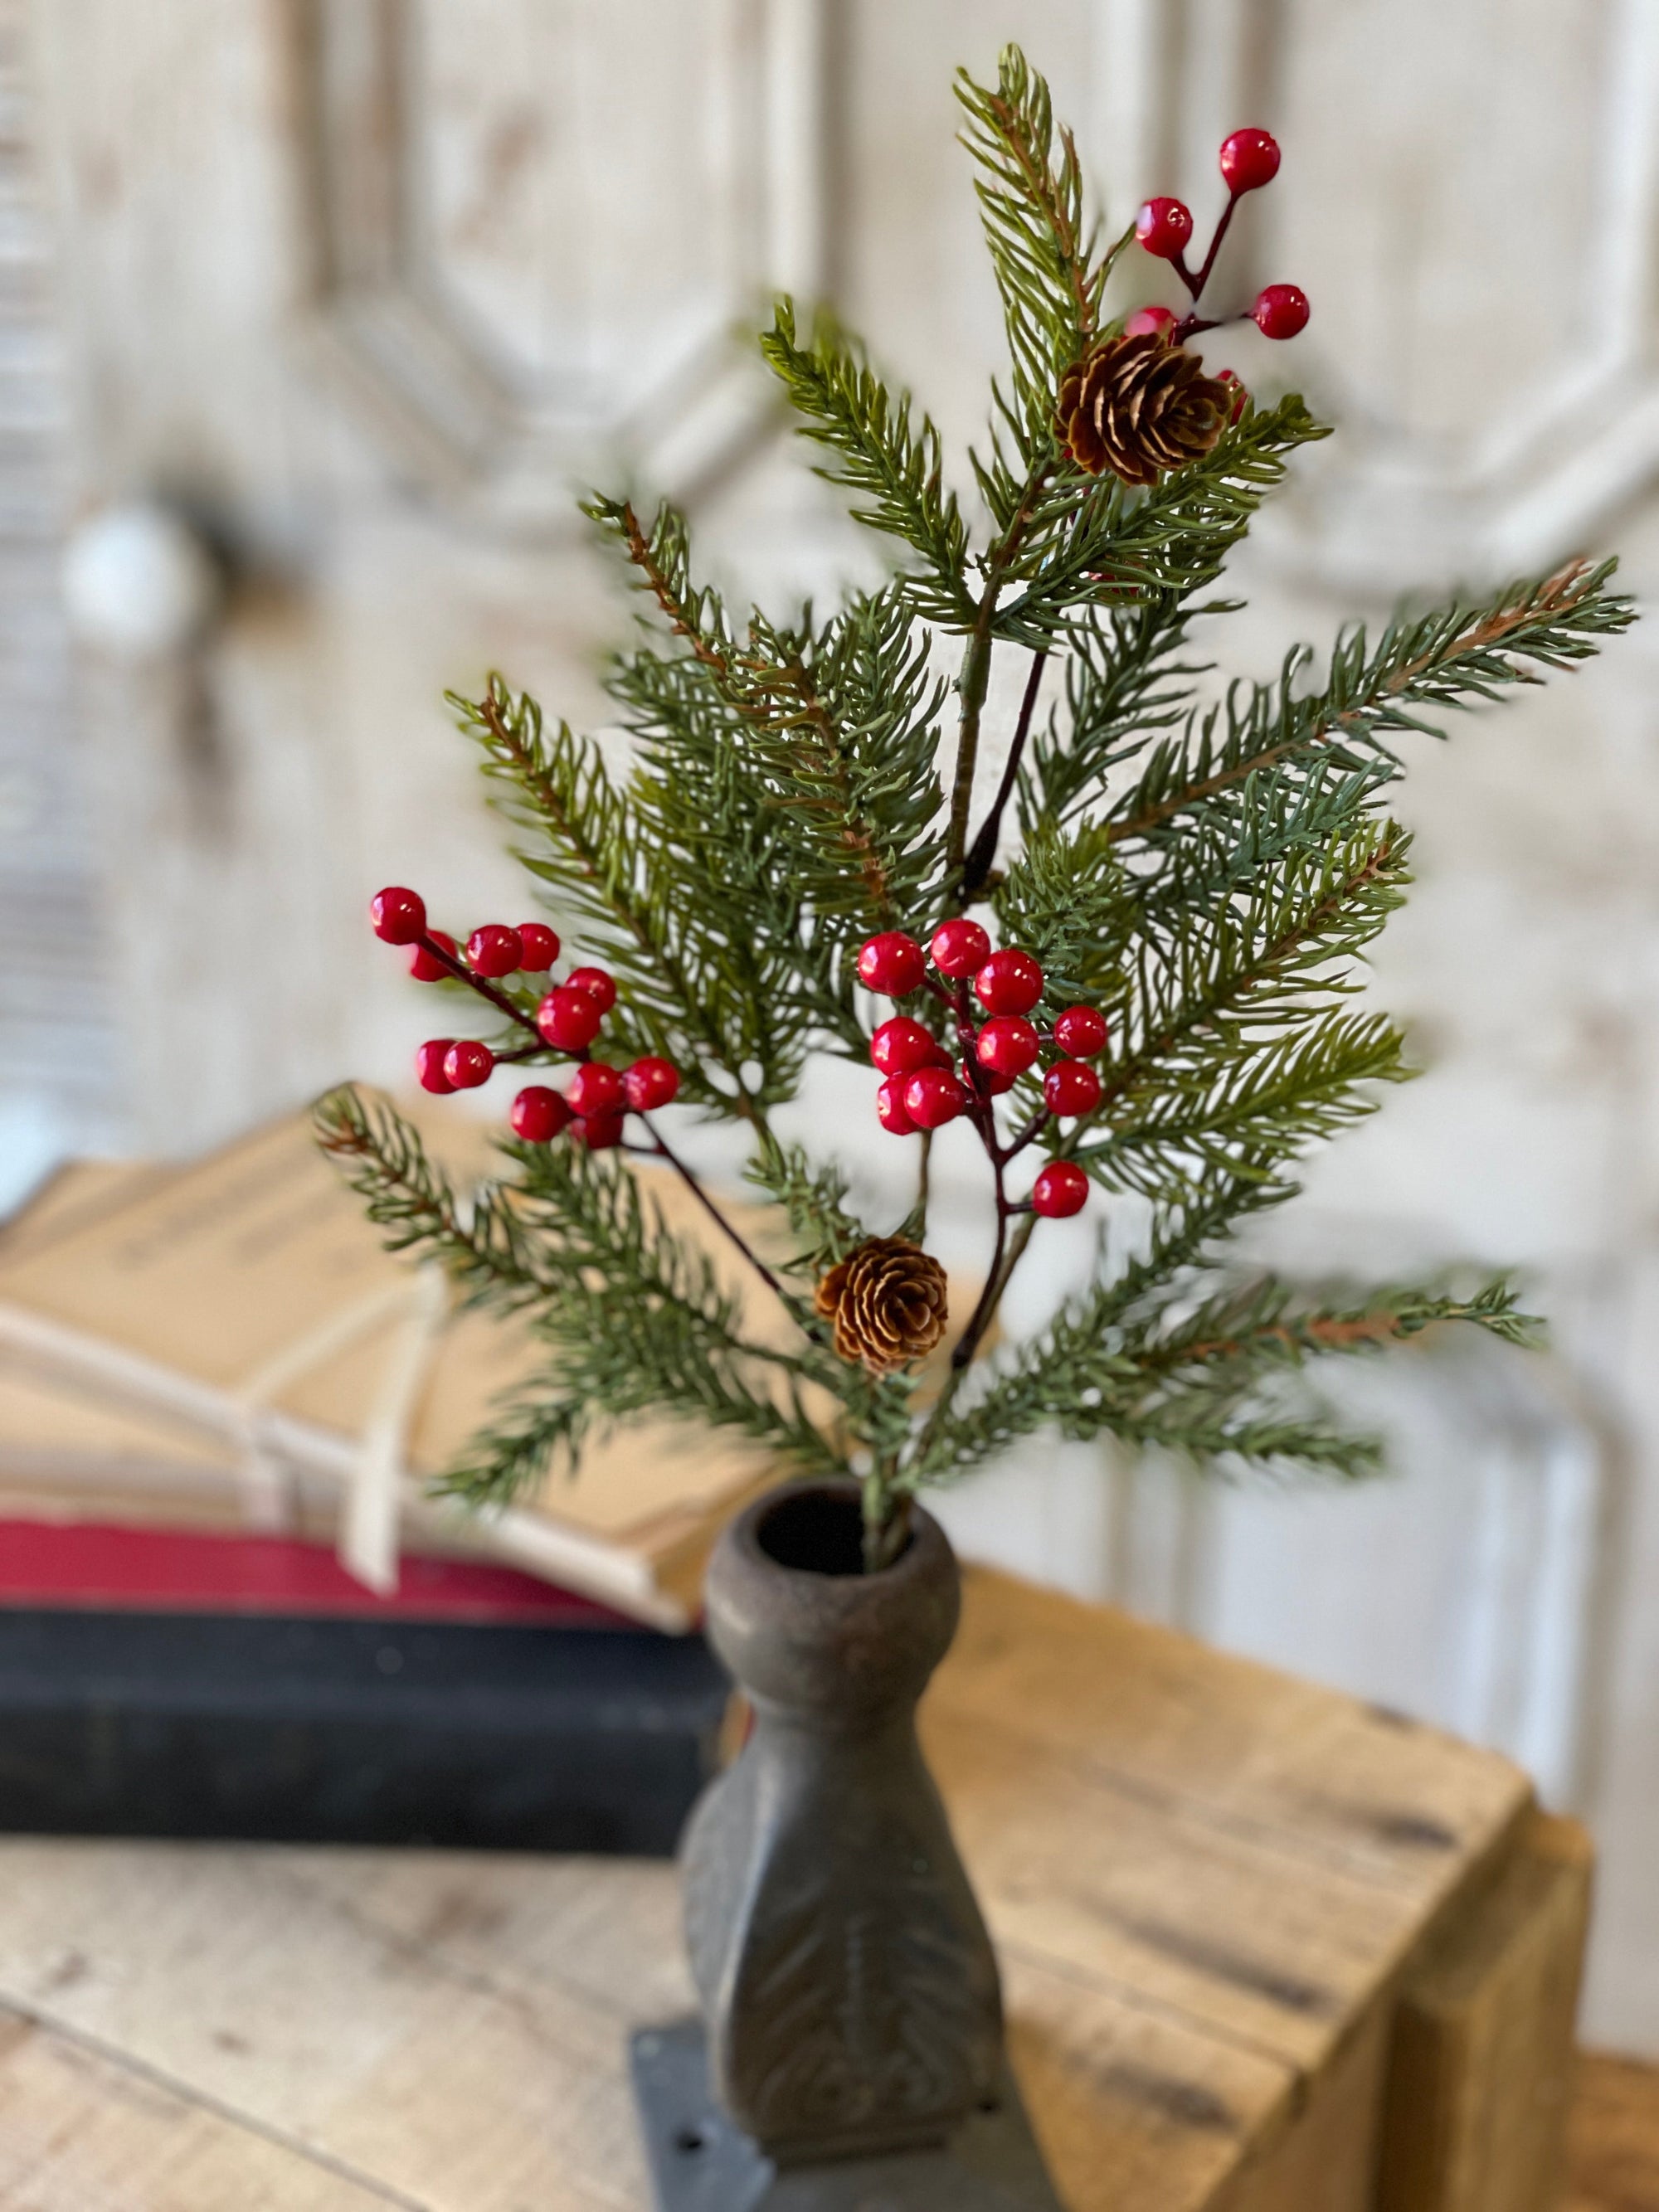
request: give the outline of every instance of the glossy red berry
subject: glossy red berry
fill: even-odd
[[[1154,305],[1142,307],[1131,313],[1124,325],[1124,336],[1156,335],[1167,339],[1174,329],[1177,319],[1173,311],[1165,307]]]
[[[573,1112],[585,1120],[621,1114],[627,1104],[626,1085],[622,1070],[602,1061],[589,1061],[578,1067],[565,1096]]]
[[[567,975],[563,988],[585,993],[596,1001],[602,1013],[609,1012],[615,1004],[617,994],[614,978],[605,970],[592,965],[575,967]]]
[[[1071,1161],[1053,1161],[1040,1172],[1033,1187],[1031,1201],[1034,1212],[1043,1218],[1066,1218],[1079,1212],[1088,1198],[1088,1179],[1084,1170]]]
[[[1043,1079],[1043,1098],[1051,1113],[1062,1118],[1073,1118],[1091,1113],[1101,1103],[1102,1083],[1094,1070],[1080,1061],[1068,1059],[1049,1067]]]
[[[563,1051],[580,1051],[592,1042],[603,1024],[604,1010],[593,994],[566,985],[556,988],[542,1000],[538,1008],[536,1020],[538,1030],[548,1044]]]
[[[991,940],[982,926],[966,917],[956,917],[941,924],[930,939],[928,951],[935,969],[946,976],[958,979],[974,974],[991,953]]]
[[[1250,315],[1263,335],[1270,339],[1283,340],[1295,337],[1307,325],[1310,313],[1310,303],[1301,289],[1292,284],[1276,284],[1267,287],[1258,295]]]
[[[455,1042],[448,1037],[427,1041],[419,1047],[415,1056],[415,1071],[417,1081],[424,1090],[437,1095],[447,1095],[455,1088],[446,1072],[445,1061]]]
[[[645,1113],[669,1104],[678,1094],[680,1080],[679,1071],[671,1061],[658,1056],[645,1056],[635,1061],[624,1072],[623,1079],[627,1105],[634,1111]]]
[[[874,1066],[887,1076],[908,1074],[935,1059],[936,1039],[919,1023],[905,1016],[895,1016],[879,1025],[872,1038],[870,1057]]]
[[[915,1125],[926,1130],[941,1127],[957,1117],[964,1109],[969,1098],[963,1085],[951,1068],[930,1065],[908,1075],[903,1081],[902,1104]]]
[[[1109,1035],[1106,1019],[1095,1007],[1080,1004],[1064,1010],[1054,1023],[1054,1041],[1060,1052],[1074,1059],[1093,1058],[1103,1049]]]
[[[530,974],[540,974],[550,969],[560,951],[560,939],[551,928],[542,923],[532,921],[520,926],[517,933],[521,946],[520,966]]]
[[[995,1015],[1029,1013],[1042,996],[1044,981],[1043,971],[1032,954],[1019,948],[1006,947],[991,955],[977,972],[974,983],[975,993],[988,1013]]]
[[[889,1077],[879,1087],[877,1097],[877,1115],[883,1126],[889,1133],[902,1136],[915,1133],[918,1126],[909,1115],[904,1103],[903,1092],[908,1079],[905,1074]]]
[[[623,1141],[624,1126],[623,1114],[616,1113],[581,1119],[574,1125],[576,1133],[590,1152],[614,1148]]]
[[[426,912],[423,901],[417,893],[403,886],[389,886],[380,890],[370,902],[371,925],[377,938],[393,945],[415,943],[426,929]]]
[[[1145,202],[1139,211],[1136,226],[1136,236],[1143,248],[1157,257],[1173,261],[1181,258],[1193,234],[1193,220],[1189,209],[1176,198],[1158,196]]]
[[[453,970],[434,957],[424,945],[416,944],[410,961],[410,972],[413,979],[422,981],[435,981],[453,974]],[[457,946],[454,939],[443,932],[433,930],[426,933],[432,941],[453,958],[457,957]]]
[[[869,939],[861,947],[857,963],[860,979],[871,991],[893,997],[906,995],[923,981],[927,967],[921,945],[902,932],[887,931]]]
[[[568,1103],[558,1092],[545,1085],[532,1085],[520,1091],[514,1101],[508,1118],[514,1134],[525,1142],[539,1144],[551,1141],[569,1124],[573,1117]]]
[[[452,1088],[459,1090],[477,1087],[488,1080],[494,1069],[495,1057],[489,1048],[479,1041],[465,1038],[452,1044],[444,1061],[444,1072]]]
[[[976,1055],[982,1066],[1000,1074],[1017,1078],[1036,1061],[1041,1048],[1038,1033],[1030,1021],[1020,1016],[999,1015],[987,1021],[979,1030],[975,1046]]]
[[[1223,141],[1218,155],[1220,170],[1231,194],[1237,196],[1261,188],[1272,181],[1279,169],[1281,155],[1278,142],[1265,130],[1248,126],[1233,131]]]
[[[475,974],[494,980],[515,972],[521,962],[521,943],[517,932],[504,926],[490,924],[475,930],[467,942],[466,962]]]

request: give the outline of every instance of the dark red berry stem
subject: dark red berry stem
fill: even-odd
[[[961,1371],[969,1364],[990,1322],[1003,1289],[1003,1264],[1006,1244],[1008,1219],[1013,1208],[1006,1193],[1003,1163],[991,1148],[995,1177],[996,1229],[991,1262],[981,1295],[951,1353],[952,1370]]]
[[[1016,1133],[1001,1152],[1002,1163],[1009,1162],[1036,1139],[1051,1116],[1048,1108],[1045,1105],[1036,1110],[1020,1131]]]
[[[1194,303],[1199,300],[1212,273],[1219,251],[1230,228],[1241,193],[1232,192],[1219,221],[1205,258],[1195,277],[1189,274],[1182,263],[1176,263],[1177,272],[1187,284]]]
[[[692,1171],[659,1134],[647,1115],[638,1115],[652,1139],[651,1151],[672,1167],[718,1227],[780,1299],[786,1296],[778,1279],[753,1250],[737,1229],[719,1209]]]
[[[1183,343],[1190,337],[1230,324],[1251,319],[1248,313],[1243,313],[1236,316],[1212,319],[1202,318],[1192,313],[1184,317],[1176,325],[1171,334],[1171,343]]]
[[[452,954],[429,933],[424,932],[415,940],[435,963],[479,994],[518,1025],[536,1036],[543,1050],[547,1048],[534,1022],[503,992],[471,971],[457,956]]]

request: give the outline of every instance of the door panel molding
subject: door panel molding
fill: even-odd
[[[696,302],[653,323],[650,377],[633,375],[640,351],[620,331],[579,370],[564,362],[528,369],[459,286],[420,184],[433,175],[434,109],[447,96],[428,82],[429,19],[421,0],[297,0],[298,112],[313,283],[308,350],[403,476],[472,523],[533,538],[563,535],[572,527],[571,489],[605,459],[684,500],[738,464],[775,415],[768,383],[732,344],[732,328],[781,289],[811,302],[823,293],[827,251],[825,0],[704,0],[699,49],[710,58],[715,96],[680,124],[702,131],[716,278]],[[634,139],[651,135],[646,113]]]

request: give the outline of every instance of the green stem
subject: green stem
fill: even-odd
[[[988,691],[993,648],[992,629],[1000,583],[994,577],[988,581],[975,626],[963,656],[957,687],[961,701],[957,749],[952,789],[946,851],[946,874],[954,877],[960,872],[965,857],[982,711]]]
[[[997,604],[1006,574],[1029,527],[1041,490],[1053,467],[1052,454],[1036,463],[1022,493],[1020,502],[1003,534],[985,557],[985,587],[957,682],[961,702],[946,848],[946,878],[959,878],[965,860],[982,711],[988,688]],[[951,884],[958,905],[963,902],[959,880]]]
[[[863,1563],[866,1574],[877,1572],[893,1563],[902,1554],[909,1534],[913,1499],[908,1492],[897,1490],[896,1469],[890,1466],[872,1468],[863,1486]]]
[[[1018,718],[1001,782],[981,828],[967,854],[962,877],[962,895],[965,903],[977,896],[990,875],[994,861],[1003,816],[1016,784],[1048,654],[1042,650],[1033,654]]]

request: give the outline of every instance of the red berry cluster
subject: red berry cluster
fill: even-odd
[[[859,977],[872,992],[897,999],[925,987],[950,1008],[956,1020],[959,1054],[954,1055],[922,1023],[901,1013],[879,1024],[872,1037],[871,1059],[884,1078],[877,1098],[878,1118],[890,1133],[900,1135],[938,1128],[964,1115],[973,1120],[999,1168],[1034,1138],[1049,1118],[1074,1119],[1092,1113],[1103,1098],[1101,1079],[1085,1062],[1104,1050],[1109,1026],[1097,1008],[1079,1004],[1062,1011],[1049,1030],[1040,1030],[1029,1018],[1044,994],[1045,973],[1031,953],[1017,946],[994,951],[982,926],[961,916],[945,922],[933,933],[926,952],[917,940],[899,931],[884,932],[864,943],[858,959]],[[1060,1054],[1042,1074],[1043,1106],[1014,1142],[1004,1147],[999,1140],[990,1102],[1035,1066],[1049,1044]],[[1087,1176],[1071,1161],[1055,1161],[1038,1176],[1030,1202],[1038,1214],[1056,1217],[1077,1212],[1087,1199]]]
[[[623,1069],[590,1057],[590,1049],[617,996],[614,978],[597,966],[577,966],[542,996],[532,1014],[497,986],[516,972],[550,976],[561,944],[556,932],[537,921],[514,928],[492,922],[473,931],[462,954],[452,937],[428,927],[424,902],[413,890],[395,885],[380,890],[370,903],[371,926],[383,941],[414,947],[410,972],[422,981],[448,976],[466,982],[536,1040],[532,1044],[500,1054],[477,1039],[434,1038],[423,1042],[416,1054],[416,1077],[424,1089],[439,1096],[483,1085],[499,1063],[564,1055],[581,1062],[565,1093],[535,1085],[519,1092],[508,1117],[515,1134],[527,1143],[548,1143],[569,1127],[591,1150],[607,1149],[622,1142],[626,1112],[646,1113],[671,1103],[679,1089],[679,1071],[666,1059],[646,1055]]]
[[[1248,127],[1231,132],[1219,149],[1218,162],[1230,197],[1202,264],[1196,272],[1188,268],[1185,252],[1194,232],[1191,210],[1178,198],[1159,196],[1143,204],[1136,225],[1136,236],[1146,252],[1170,263],[1185,284],[1196,307],[1241,197],[1270,184],[1279,169],[1281,156],[1277,141],[1266,131]],[[1310,310],[1305,294],[1294,284],[1273,284],[1262,289],[1248,313],[1233,319],[1253,319],[1263,335],[1276,341],[1294,337],[1307,325]],[[1126,335],[1155,332],[1178,344],[1195,332],[1218,326],[1193,313],[1179,319],[1166,307],[1146,307],[1133,313],[1125,325]]]

